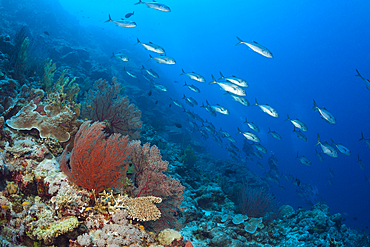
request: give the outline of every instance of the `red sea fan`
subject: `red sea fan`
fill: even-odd
[[[114,134],[110,135],[103,132],[103,130],[106,126],[104,123],[96,122],[90,125],[91,121],[87,121],[82,124],[75,137],[74,143],[74,147],[71,154],[70,161],[67,160],[66,155],[67,147],[64,151],[61,157],[60,164],[60,168],[67,176],[70,181],[88,190],[93,190],[95,194],[107,188],[114,187],[118,185],[125,178],[129,163],[128,162],[128,157],[131,151],[131,147],[128,144],[128,140],[127,136],[122,137],[122,134]]]

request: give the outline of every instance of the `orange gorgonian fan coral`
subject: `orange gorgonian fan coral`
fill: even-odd
[[[96,194],[107,188],[116,186],[125,178],[128,165],[128,157],[131,151],[131,148],[128,144],[128,138],[119,134],[113,134],[111,135],[104,133],[105,123],[97,122],[90,125],[91,121],[87,121],[82,124],[75,137],[74,145],[69,162],[66,157],[67,147],[64,151],[61,157],[60,164],[60,168],[67,176],[69,180],[86,189],[93,190]]]

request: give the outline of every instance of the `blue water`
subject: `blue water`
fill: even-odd
[[[130,53],[132,63],[127,68],[138,72],[142,64],[157,71],[161,78],[155,81],[169,88],[168,92],[160,92],[167,101],[170,97],[180,100],[188,110],[192,110],[215,125],[217,130],[221,127],[237,139],[237,146],[242,150],[244,136],[236,135],[238,126],[243,131],[250,130],[244,122],[245,117],[260,127],[261,131],[258,135],[268,151],[261,162],[268,168],[267,162],[270,152],[274,153],[279,162],[279,172],[289,174],[307,184],[331,207],[331,213],[342,213],[346,219],[344,223],[354,228],[364,229],[370,223],[370,182],[364,182],[365,176],[370,177],[370,150],[360,138],[363,131],[365,138],[370,138],[370,93],[361,79],[355,76],[357,68],[365,78],[370,78],[370,31],[369,1],[287,1],[193,1],[162,1],[173,10],[167,13],[148,8],[144,4],[134,5],[135,1],[59,0],[63,7],[76,18],[86,31],[91,33],[89,42],[100,44],[102,50],[108,54],[122,50]],[[246,98],[252,103],[257,99],[260,104],[269,104],[279,112],[279,118],[274,118],[264,113],[257,107],[246,107],[234,101],[216,85],[208,85],[212,74],[219,79],[219,70],[226,76],[234,75],[245,79],[249,84]],[[323,141],[342,143],[353,152],[349,157],[341,154],[335,159],[323,154],[325,162],[320,162],[315,154],[315,148],[319,151],[321,147],[315,146],[318,132]],[[280,202],[290,204],[295,207],[307,205],[296,194],[297,186],[280,178],[284,191],[272,182],[272,191]],[[138,37],[143,43],[150,41],[163,47],[168,55],[176,59],[176,65],[156,64],[154,60],[148,61],[150,55],[156,55],[135,44]],[[214,117],[198,106],[190,107],[181,99],[183,94],[195,98],[199,104],[208,100],[211,105],[219,104],[228,108],[231,113],[228,117],[220,114]],[[243,45],[234,46],[238,42],[236,35],[247,42],[256,41],[269,49],[274,55],[273,59],[266,58]],[[218,158],[227,159],[229,153],[210,138],[206,142],[201,139],[199,133],[192,133],[192,137],[205,143],[208,151]],[[285,121],[287,114],[293,119],[298,118],[308,126],[307,143],[297,138],[290,122]],[[110,13],[112,19],[118,20],[131,11],[136,13],[129,19],[138,23],[136,28],[116,27],[113,22],[105,23]],[[321,119],[319,113],[312,110],[314,98],[320,108],[324,107],[336,117],[337,124],[331,125]],[[179,75],[182,70],[199,73],[206,78],[207,83],[200,83]],[[297,151],[312,161],[312,167],[305,166],[295,159]],[[262,176],[263,171],[255,165],[258,158],[245,164],[253,171]],[[186,82],[200,88],[200,94],[191,91],[182,85]],[[274,139],[268,132],[269,127],[284,137],[281,141]],[[366,166],[365,170],[361,170],[357,162],[358,154]],[[181,122],[187,128],[187,117],[184,113]],[[333,178],[329,173],[329,168],[335,173]],[[223,147],[229,141],[223,139]],[[332,185],[327,182],[331,177]]]

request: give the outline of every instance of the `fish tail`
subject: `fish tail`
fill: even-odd
[[[153,58],[149,53],[149,57],[150,57],[148,61],[149,61]]]
[[[317,133],[318,141],[315,145],[315,146],[320,144],[321,143],[319,133]]]
[[[333,139],[331,138],[330,138],[333,144],[336,145]]]
[[[296,155],[295,159],[299,158],[298,154],[298,150],[297,153],[297,157]]]
[[[269,126],[269,130],[268,133],[271,133],[271,130]]]
[[[363,133],[362,131],[361,134],[361,139],[360,137],[359,141],[365,140]]]
[[[242,41],[239,37],[235,37],[240,41],[235,45],[238,45],[244,43],[244,41]]]
[[[237,127],[238,133],[236,133],[236,135],[242,133],[240,129],[238,128],[240,127]]]
[[[365,181],[363,182],[369,181],[370,181],[370,180],[365,174]]]
[[[212,81],[208,83],[209,85],[212,84],[217,83],[217,82],[214,76],[212,75],[214,74],[211,74],[212,77]]]
[[[248,122],[246,117],[244,123],[248,123]]]
[[[318,108],[318,107],[314,99],[313,101],[314,105],[313,108],[316,112]]]
[[[109,15],[109,19],[106,21],[105,22],[113,21],[112,20],[110,14]]]
[[[354,75],[359,77],[362,78],[363,78],[357,69],[356,68],[357,75]]]
[[[182,73],[179,75],[183,75],[186,74],[184,70],[182,68]]]
[[[219,72],[221,77],[217,80],[220,80],[224,78],[225,78],[221,72],[220,70]]]
[[[111,57],[112,58],[115,56],[114,53],[114,51]]]
[[[183,86],[188,86],[186,83],[186,81],[185,81]]]
[[[140,0],[138,1],[140,2],[138,2],[133,5],[139,5],[137,4],[144,3]]]
[[[284,120],[286,121],[291,120],[289,117],[288,113],[287,115],[287,119]]]
[[[255,100],[255,104],[251,105],[254,106],[258,106],[258,103],[256,97]]]
[[[140,44],[141,44],[141,43],[137,37],[137,43],[135,43],[135,45]]]

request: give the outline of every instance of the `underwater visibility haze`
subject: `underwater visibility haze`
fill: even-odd
[[[195,1],[167,0],[148,2],[144,0],[81,0],[25,1],[1,0],[0,4],[2,20],[0,24],[1,79],[17,79],[19,93],[22,84],[32,88],[45,77],[44,60],[50,59],[56,64],[58,77],[67,68],[67,75],[79,85],[79,92],[70,109],[81,103],[81,113],[72,121],[106,121],[93,113],[101,104],[97,95],[111,85],[121,83],[120,94],[137,107],[135,118],[126,121],[138,121],[134,131],[121,129],[111,122],[112,132],[128,135],[131,143],[139,139],[143,145],[148,142],[159,147],[163,160],[169,161],[168,173],[185,186],[183,208],[191,208],[189,201],[194,200],[192,218],[178,205],[171,204],[185,220],[181,221],[184,239],[195,246],[248,246],[249,237],[245,234],[241,245],[221,244],[221,240],[197,238],[208,226],[187,235],[191,220],[202,225],[200,218],[220,212],[242,213],[243,195],[257,183],[279,205],[290,205],[297,213],[327,205],[331,215],[341,214],[339,226],[330,224],[327,211],[325,223],[305,230],[322,241],[316,245],[308,240],[305,246],[370,246],[361,245],[340,245],[338,241],[345,242],[342,224],[363,234],[369,234],[370,207],[370,31],[369,1],[240,1]],[[7,42],[15,44],[17,34],[26,27],[24,37],[29,36],[31,41],[29,54],[36,57],[33,63],[39,63],[39,68],[21,83],[21,77],[16,78],[10,66],[12,54]],[[27,135],[24,128],[16,128],[15,119],[23,105],[29,104],[30,100],[7,111],[6,100],[1,100],[4,128],[16,129]],[[209,198],[222,196],[221,202],[198,199],[200,187],[210,193]],[[139,198],[149,186],[148,181],[142,189],[136,184],[128,195]],[[9,163],[7,152],[11,152],[3,134],[0,147],[4,152],[4,164]],[[274,243],[258,246],[282,246],[282,236]],[[101,78],[109,82],[96,88],[94,82]],[[219,185],[220,191],[213,195],[210,187]],[[74,150],[79,136],[78,126],[71,136],[76,135]],[[128,173],[127,177],[135,183],[135,172]],[[313,213],[308,221],[317,222],[318,216]],[[71,146],[60,144],[73,156]],[[228,208],[226,200],[237,206]],[[151,229],[162,230],[155,223]],[[176,161],[184,165],[176,168]],[[9,97],[3,91],[0,97]],[[13,181],[4,175],[1,179]],[[89,92],[94,85],[95,94]],[[59,152],[53,156],[64,156]],[[333,233],[335,227],[340,233]]]

